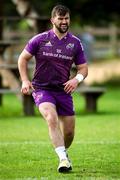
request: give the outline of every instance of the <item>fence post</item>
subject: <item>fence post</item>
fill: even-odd
[[[2,77],[0,73],[0,89],[2,89]],[[0,94],[0,107],[2,104],[2,94]]]
[[[34,111],[34,104],[32,95],[23,95],[23,107],[24,115],[29,116],[33,116],[35,114]]]
[[[116,55],[114,56],[118,55],[117,42],[117,27],[113,24],[111,24],[110,27],[110,32],[109,36],[110,34],[110,39],[111,49],[113,53],[113,55]]]

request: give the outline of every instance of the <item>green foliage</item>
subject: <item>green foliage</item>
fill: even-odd
[[[29,29],[28,22],[27,24],[26,20],[23,20],[19,22],[18,27],[19,30],[28,30]]]
[[[40,15],[41,16],[50,16],[51,11],[54,5],[61,4],[68,6],[70,8],[71,12],[71,18],[75,21],[77,16],[77,19],[80,19],[80,24],[89,24],[105,26],[109,24],[110,22],[114,22],[116,25],[120,25],[120,15],[119,11],[120,7],[120,1],[109,0],[103,1],[105,0],[84,0],[78,1],[80,0],[75,0],[74,2],[71,0],[67,1],[61,0],[50,0],[42,1],[34,0],[30,0],[31,5]],[[10,1],[6,0],[6,1],[4,4],[4,14],[11,16],[11,15],[15,15],[19,14],[17,13],[15,5]],[[109,5],[109,9],[108,7]]]
[[[18,16],[19,15],[16,9],[16,7],[12,2],[11,0],[5,0],[7,1],[2,0],[3,8],[3,12],[4,16]]]

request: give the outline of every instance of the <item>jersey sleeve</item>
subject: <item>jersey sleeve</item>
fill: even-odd
[[[82,44],[80,40],[78,40],[77,44],[76,53],[74,61],[75,65],[83,64],[86,63],[86,59],[84,53],[84,49]]]
[[[35,35],[32,39],[30,39],[24,49],[28,51],[31,55],[35,55],[37,51],[38,47],[38,41]]]

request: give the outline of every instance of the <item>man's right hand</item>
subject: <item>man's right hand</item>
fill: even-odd
[[[28,80],[24,80],[23,82],[22,80],[22,85],[21,92],[26,95],[29,95],[30,93],[30,89],[34,90],[34,89],[31,82]]]

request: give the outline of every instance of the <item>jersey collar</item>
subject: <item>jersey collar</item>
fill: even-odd
[[[63,41],[68,40],[66,39],[70,36],[69,32],[65,35],[67,36],[65,36],[60,40],[58,38],[54,32],[52,28],[50,31],[51,38],[55,40],[56,40]]]

